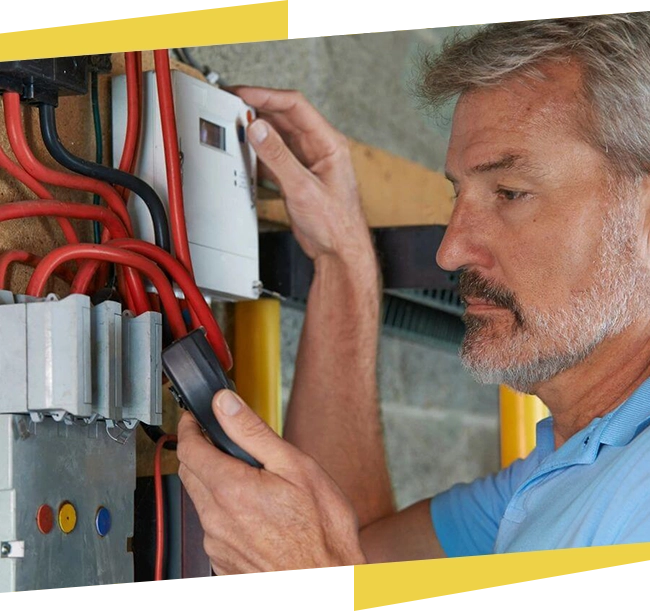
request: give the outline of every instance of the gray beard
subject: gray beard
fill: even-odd
[[[593,276],[592,287],[575,296],[572,302],[547,313],[533,307],[520,308],[520,321],[514,315],[511,331],[497,334],[492,319],[465,314],[466,333],[460,352],[462,363],[479,382],[489,384],[505,384],[521,392],[531,392],[536,386],[585,361],[604,340],[620,333],[632,324],[640,311],[645,310],[650,279],[648,271],[635,253],[635,230],[638,225],[635,202],[628,200],[625,204],[611,205],[606,218],[598,251],[600,264]]]

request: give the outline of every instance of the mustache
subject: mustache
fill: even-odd
[[[463,270],[459,276],[458,290],[461,300],[466,304],[466,298],[474,298],[484,300],[498,307],[502,307],[511,311],[515,317],[516,322],[523,327],[524,320],[521,307],[514,293],[496,282],[487,279],[481,276],[478,272],[471,270]]]

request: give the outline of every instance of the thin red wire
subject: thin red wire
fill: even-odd
[[[48,279],[55,269],[68,261],[75,259],[93,259],[115,263],[119,265],[135,268],[151,280],[159,294],[167,314],[172,333],[176,339],[187,335],[187,330],[177,301],[169,281],[160,268],[148,259],[138,254],[110,246],[93,244],[80,244],[60,247],[45,255],[29,281],[26,292],[31,295],[38,296],[42,295]]]
[[[176,257],[194,278],[185,220],[178,138],[175,118],[170,66],[168,50],[154,50],[155,69],[163,138],[168,192],[170,224],[173,244]]]
[[[167,434],[160,437],[156,444],[154,459],[154,482],[155,496],[156,518],[156,545],[155,564],[154,579],[157,581],[164,579],[163,570],[165,546],[164,510],[161,461],[163,445],[169,441],[177,442],[177,435]]]

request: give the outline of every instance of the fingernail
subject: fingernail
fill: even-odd
[[[264,121],[258,120],[252,123],[249,127],[248,131],[250,139],[254,141],[255,143],[260,144],[265,140],[269,132],[268,127]]]
[[[228,416],[233,416],[241,409],[242,403],[238,396],[232,392],[227,390],[220,393],[217,399],[217,408],[223,413]]]

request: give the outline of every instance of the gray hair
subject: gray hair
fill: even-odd
[[[417,92],[427,106],[437,107],[455,96],[475,89],[496,86],[509,77],[544,79],[539,66],[544,63],[577,60],[582,69],[582,120],[581,131],[591,144],[602,151],[618,174],[637,178],[650,171],[650,12],[635,13],[496,24],[486,26],[473,35],[458,34],[447,41],[439,55],[428,55],[423,58],[423,77]]]

